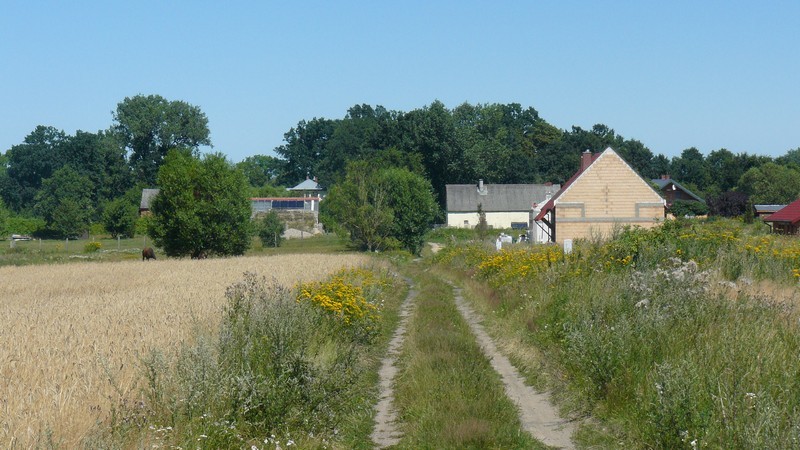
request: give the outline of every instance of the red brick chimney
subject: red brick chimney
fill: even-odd
[[[589,167],[589,166],[592,162],[593,155],[591,151],[587,149],[582,154],[580,170],[583,171],[587,168]]]
[[[668,180],[670,179],[670,175],[668,174],[662,174],[661,177],[662,180]]]

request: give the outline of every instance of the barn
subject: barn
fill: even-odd
[[[477,184],[446,184],[447,225],[451,227],[464,228],[473,228],[479,224],[479,209],[485,213],[487,225],[492,228],[504,229],[509,228],[528,229],[532,211],[538,212],[538,208],[560,189],[560,185],[548,183],[544,184],[486,184],[480,179]]]

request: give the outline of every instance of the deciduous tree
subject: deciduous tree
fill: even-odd
[[[169,101],[158,95],[137,95],[133,97],[127,97],[119,103],[113,117],[116,123],[113,128],[119,135],[130,152],[130,164],[134,171],[137,180],[151,185],[155,183],[158,170],[168,152],[173,149],[181,149],[191,152],[197,152],[200,145],[211,145],[207,117],[199,108],[182,101]]]
[[[47,228],[59,237],[76,237],[87,230],[94,212],[94,208],[92,200],[93,184],[88,177],[80,174],[70,166],[64,166],[53,173],[53,175],[42,182],[42,188],[37,194],[35,200],[35,211],[37,215],[45,220]]]
[[[222,255],[242,255],[250,245],[250,223],[251,207],[248,195],[248,184],[242,172],[236,169],[220,154],[209,154],[200,159],[180,151],[170,151],[158,175],[158,184],[160,191],[151,202],[152,217],[148,224],[148,233],[159,247],[169,256],[190,256],[196,259],[211,254]]]
[[[424,235],[436,214],[436,204],[430,183],[423,177],[403,168],[389,168],[379,169],[371,168],[366,162],[360,161],[349,164],[345,181],[333,187],[322,204],[324,216],[327,220],[326,226],[332,225],[348,235],[352,242],[361,248],[370,251],[401,247],[417,255],[421,249]]]

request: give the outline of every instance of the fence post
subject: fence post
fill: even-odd
[[[118,247],[117,249],[119,252],[120,248],[120,237],[118,234],[117,239]]]

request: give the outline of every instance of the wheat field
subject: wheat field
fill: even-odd
[[[225,304],[224,291],[247,271],[274,278],[286,286],[302,281],[319,279],[341,267],[365,264],[367,257],[360,255],[283,255],[266,257],[247,257],[193,261],[189,260],[128,261],[102,264],[86,263],[16,267],[0,267],[0,448],[27,448],[50,439],[59,447],[75,448],[98,421],[104,419],[114,404],[135,397],[140,371],[139,359],[152,348],[171,350],[189,338],[195,327],[213,329],[218,324]]]

